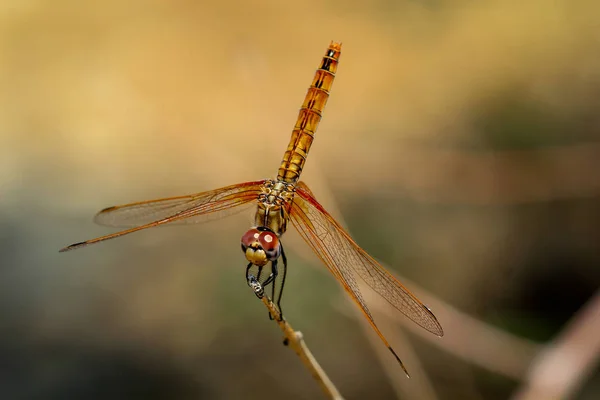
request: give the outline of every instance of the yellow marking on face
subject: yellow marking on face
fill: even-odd
[[[255,265],[260,266],[265,266],[268,261],[265,253],[264,250],[260,249],[254,249],[250,247],[248,247],[245,252],[245,255],[248,261]]]

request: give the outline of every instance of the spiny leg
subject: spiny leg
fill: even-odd
[[[263,287],[269,284],[273,285],[272,286],[272,294],[271,301],[275,301],[274,297],[275,295],[275,282],[278,275],[277,262],[277,260],[275,260],[271,262],[271,273],[269,277],[264,281],[263,286]],[[273,317],[269,311],[269,319],[273,321]]]
[[[271,273],[267,279],[263,282],[263,287],[266,286],[271,283],[276,279],[278,274],[277,265],[277,260],[271,262]],[[259,275],[260,277],[260,272],[262,268],[263,267],[259,267]]]
[[[271,274],[273,278],[271,282],[272,286],[272,294],[271,299],[277,306],[279,313],[280,320],[284,319],[283,318],[283,313],[281,305],[281,299],[285,282],[287,271],[287,259],[283,250],[283,247],[281,247],[281,255],[283,262],[282,269],[281,266],[277,261],[272,262],[272,274]],[[270,319],[273,319],[271,315],[269,314]],[[265,283],[267,283],[268,279]]]
[[[281,255],[283,263],[283,267],[281,273],[281,283],[279,289],[279,291],[276,302],[278,308],[280,312],[281,317],[283,320],[283,313],[281,305],[281,300],[285,283],[286,276],[287,272],[287,259],[284,251],[281,245]],[[273,300],[275,300],[275,281],[273,287]]]
[[[271,298],[275,303],[275,294],[276,282],[275,279],[272,283],[272,288],[271,292],[272,292]],[[277,265],[275,264],[272,265],[272,270],[277,268]],[[276,271],[276,274],[278,274],[278,271]]]
[[[247,265],[246,272],[246,276],[248,284],[250,285],[251,281],[252,281],[256,278],[254,276],[250,274],[250,270],[253,265],[254,264],[250,263]]]
[[[263,266],[259,266],[258,269],[257,276],[256,278],[258,282],[260,282],[260,278],[263,270]],[[263,287],[266,286],[266,281],[263,285],[262,283]]]

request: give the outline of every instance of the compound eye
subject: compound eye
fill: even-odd
[[[242,237],[241,242],[242,246],[244,249],[248,247],[253,243],[259,241],[260,244],[259,238],[261,234],[262,233],[255,228],[252,229],[248,230]]]
[[[257,239],[262,247],[267,253],[275,251],[279,248],[279,241],[276,235],[272,232],[268,231],[260,232],[260,234]]]
[[[275,233],[271,231],[262,231],[259,236],[258,240],[260,245],[264,251],[267,257],[271,262],[279,258],[281,252],[281,248],[279,240]]]

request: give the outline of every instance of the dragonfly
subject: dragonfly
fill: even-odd
[[[96,215],[95,222],[101,225],[128,228],[114,233],[70,245],[59,251],[64,252],[116,238],[138,231],[168,224],[203,222],[229,215],[244,206],[256,206],[254,225],[241,237],[241,248],[247,261],[246,274],[247,283],[252,286],[259,282],[263,288],[271,284],[272,290],[271,296],[281,312],[281,301],[287,268],[287,260],[281,240],[290,222],[358,307],[372,328],[408,375],[407,371],[400,358],[379,329],[359,289],[357,276],[404,315],[428,331],[438,336],[443,336],[443,329],[431,310],[354,241],[350,235],[317,200],[307,184],[299,179],[330,93],[337,70],[342,44],[331,41],[316,72],[303,102],[287,148],[275,179],[266,179],[241,183],[195,194],[138,202],[106,208]]]

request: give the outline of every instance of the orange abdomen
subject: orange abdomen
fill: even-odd
[[[316,72],[312,83],[309,88],[302,106],[288,146],[279,169],[277,179],[289,183],[294,183],[298,181],[315,134],[316,130],[321,119],[322,112],[329,97],[329,93],[336,73],[338,61],[341,53],[341,43],[331,42],[322,61],[320,68]]]

